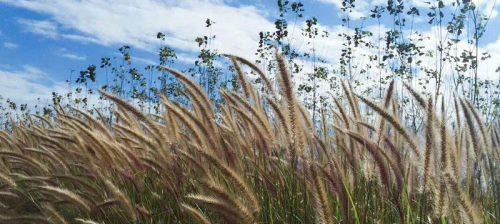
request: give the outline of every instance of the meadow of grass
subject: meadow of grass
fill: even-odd
[[[116,105],[113,122],[104,114],[92,115],[77,109],[58,109],[55,117],[30,116],[0,133],[0,223],[374,223],[498,223],[499,210],[498,199],[499,123],[485,125],[472,105],[467,100],[456,98],[446,109],[443,103],[425,99],[407,85],[405,90],[418,104],[423,115],[423,129],[416,134],[404,125],[400,116],[400,105],[395,95],[394,81],[389,87],[383,102],[374,102],[367,97],[357,95],[347,82],[342,86],[344,95],[335,100],[336,108],[323,108],[319,120],[313,122],[307,111],[297,100],[285,60],[277,53],[279,89],[274,89],[264,73],[245,59],[229,55],[235,65],[241,88],[239,92],[221,91],[225,103],[216,108],[201,88],[182,73],[165,68],[185,85],[190,104],[184,107],[163,97],[164,115],[146,115],[127,102],[107,93],[101,93]],[[259,94],[247,80],[239,66],[249,67],[264,80],[265,92]],[[363,108],[368,108],[377,116],[368,116]]]

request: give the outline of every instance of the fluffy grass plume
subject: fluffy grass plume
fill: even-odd
[[[277,53],[277,73],[280,86],[277,90],[258,65],[237,56],[226,55],[234,64],[241,89],[235,92],[220,91],[225,104],[212,103],[201,87],[181,72],[165,68],[183,83],[190,103],[181,105],[163,97],[164,115],[149,115],[110,93],[102,92],[103,96],[114,103],[113,120],[107,120],[105,114],[94,116],[79,110],[58,108],[55,117],[33,116],[0,132],[0,223],[292,223],[460,223],[464,221],[475,223],[498,223],[499,209],[497,187],[498,142],[499,124],[485,124],[470,102],[456,98],[452,119],[445,112],[443,104],[438,112],[434,101],[426,100],[405,83],[406,91],[418,102],[422,115],[422,130],[415,132],[406,126],[398,116],[400,108],[396,92],[398,83],[391,82],[382,103],[376,102],[367,96],[358,96],[348,83],[341,83],[345,94],[333,100],[337,108],[321,108],[321,119],[312,121],[295,94],[293,81],[284,58]],[[241,66],[245,66],[262,79],[266,92],[258,95]],[[374,115],[365,114],[364,109],[374,110]],[[461,163],[469,166],[462,170]]]

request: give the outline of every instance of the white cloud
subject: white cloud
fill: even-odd
[[[65,54],[61,54],[61,56],[69,59],[77,60],[82,61],[86,60],[86,56],[82,55],[84,56],[76,55],[78,54],[68,53],[63,53]]]
[[[157,32],[164,32],[167,36],[165,43],[180,50],[178,56],[180,61],[193,63],[192,53],[199,50],[194,38],[203,35],[217,35],[215,41],[210,45],[222,53],[231,53],[253,58],[253,54],[258,44],[258,32],[262,30],[271,30],[274,24],[266,19],[265,13],[252,6],[227,6],[224,1],[212,0],[175,1],[151,0],[138,1],[128,0],[91,0],[87,1],[65,0],[32,1],[22,0],[5,0],[1,2],[50,16],[44,20],[18,19],[18,23],[24,26],[25,31],[37,34],[49,39],[64,39],[87,43],[101,44],[105,46],[127,44],[144,50],[153,51],[161,44],[156,38]],[[0,78],[10,80],[0,84],[0,95],[20,103],[35,103],[36,98],[49,99],[52,91],[62,93],[66,92],[64,83],[48,85],[41,84],[34,76],[37,72],[27,67],[20,70],[0,70]],[[62,57],[79,60],[85,57],[65,50],[58,53]],[[206,28],[204,22],[208,17],[215,22],[210,31]],[[151,61],[140,58],[134,58],[143,63],[151,63]]]
[[[30,19],[18,19],[18,23],[19,23],[24,26],[24,31],[29,32],[41,35],[47,38],[56,39],[58,36],[58,29],[56,24],[50,21],[28,20]]]
[[[12,42],[4,42],[3,45],[4,48],[9,49],[17,49],[18,47],[18,45]]]
[[[29,65],[25,65],[20,69],[13,69],[9,66],[0,66],[0,88],[0,105],[4,103],[7,99],[19,105],[22,104],[27,104],[29,109],[34,109],[34,105],[45,106],[52,104],[52,91],[62,95],[66,94],[71,88],[64,82],[52,80],[48,74],[36,67]],[[72,89],[72,99],[86,97],[91,108],[100,108],[110,105],[106,102],[99,99],[99,95],[96,91],[92,94],[82,93],[79,94],[75,92],[76,85]],[[63,104],[67,103],[68,99],[63,97]]]
[[[371,9],[377,5],[382,5],[387,3],[387,0],[358,0],[354,2],[355,8],[348,14],[354,19],[359,19],[363,17],[368,17]],[[498,10],[500,9],[500,4],[494,4],[497,2],[494,0],[471,0],[479,9],[484,15],[489,16],[491,15],[491,19],[495,18],[498,14]],[[431,5],[437,5],[438,1],[428,0],[409,0],[404,2],[404,4],[414,6],[420,8],[427,8]],[[316,0],[316,1],[335,5],[339,9],[343,8],[342,4],[343,0]],[[444,6],[450,6],[457,1],[455,0],[443,0]]]
[[[353,19],[359,19],[363,17],[369,17],[369,13],[372,8],[376,5],[380,5],[387,2],[386,0],[359,0],[354,2],[355,8],[353,8],[351,12],[349,14],[352,18]],[[343,0],[315,0],[321,2],[328,4],[332,4],[334,5],[339,9],[340,9],[344,6],[342,4]]]
[[[499,68],[500,68],[500,61],[499,63],[500,55],[500,36],[499,34],[496,41],[487,45],[483,48],[481,48],[481,52],[488,52],[491,56],[492,57],[488,59],[487,58],[485,62],[479,64],[478,71],[479,74],[483,77],[493,80],[500,80],[500,74],[495,70]]]
[[[500,65],[498,61],[500,58],[500,34],[495,41],[484,46],[480,46],[478,49],[479,58],[481,58],[484,53],[488,53],[491,57],[479,62],[478,65],[478,77],[481,79],[485,79],[494,80],[498,79],[498,75],[495,71]],[[425,46],[426,49],[437,49],[437,45],[439,42],[439,29],[436,25],[427,30],[421,32],[425,38],[417,44]],[[453,55],[460,55],[464,51],[476,52],[474,44],[468,43],[467,40],[460,40],[455,46],[451,48],[449,53]],[[450,82],[452,81],[452,74],[456,72],[452,71],[452,66],[456,66],[456,64],[448,60],[443,63],[443,73]],[[437,52],[431,57],[427,57],[423,64],[429,67],[437,66]],[[473,74],[471,71],[463,73],[465,76],[469,76]],[[447,39],[442,39],[446,49]]]
[[[78,35],[74,34],[61,34],[60,36],[65,39],[71,40],[83,43],[90,43],[99,44],[99,40],[95,38],[87,36]]]
[[[134,56],[133,59],[134,60],[146,65],[157,65],[158,63],[154,61],[147,58],[140,57]]]
[[[57,54],[62,57],[74,60],[83,61],[87,59],[88,58],[84,55],[80,55],[76,53],[66,50],[68,49],[62,48],[58,50]]]
[[[48,75],[38,68],[26,64],[21,70],[0,70],[0,87],[0,96],[6,99],[9,99],[16,103],[21,104],[25,103],[31,106],[37,103],[37,99],[39,98],[41,102],[45,103],[49,101],[51,96],[50,94],[52,91],[61,92],[64,90],[64,83],[58,82],[54,82],[49,79]],[[49,84],[42,84],[47,83]]]
[[[76,34],[72,34],[64,33],[60,30],[58,23],[52,21],[46,20],[34,20],[21,18],[16,21],[23,26],[25,32],[28,32],[40,35],[50,39],[59,39],[59,38],[71,40],[83,43],[89,43],[100,44],[99,40],[90,36],[84,36]]]
[[[271,29],[274,25],[264,17],[264,13],[252,6],[242,6],[236,7],[227,5],[222,1],[199,0],[185,1],[171,1],[149,0],[140,1],[130,0],[107,0],[103,1],[91,0],[87,1],[67,0],[30,1],[24,0],[14,1],[6,0],[5,3],[42,13],[50,15],[51,19],[57,26],[51,22],[24,20],[24,24],[36,28],[33,32],[52,38],[57,37],[78,40],[84,40],[104,45],[119,44],[129,44],[138,48],[151,50],[160,43],[156,38],[156,32],[163,32],[167,34],[167,44],[184,51],[194,51],[198,49],[194,39],[199,35],[209,35],[204,23],[206,18],[210,18],[216,23],[212,28],[212,33],[217,35],[216,40],[211,46],[223,52],[229,52],[251,57],[258,43],[258,31]],[[74,33],[55,34],[63,29]]]
[[[272,31],[274,24],[266,18],[266,12],[252,6],[228,6],[221,0],[193,0],[187,1],[157,0],[145,0],[141,1],[127,0],[90,0],[86,1],[68,0],[31,1],[25,0],[5,0],[9,4],[51,16],[50,20],[38,21],[21,19],[20,23],[31,28],[31,32],[51,38],[62,38],[87,43],[93,43],[103,45],[116,45],[127,44],[146,50],[154,50],[161,44],[156,38],[156,33],[162,31],[168,36],[165,43],[182,51],[178,53],[179,60],[192,63],[194,59],[190,53],[197,51],[198,47],[194,40],[199,35],[216,35],[216,39],[210,46],[225,53],[235,54],[249,58],[254,58],[253,54],[258,44],[258,31]],[[341,26],[320,26],[320,28],[330,32],[330,36],[324,39],[320,38],[315,41],[316,54],[327,61],[330,66],[338,67],[343,40],[337,34],[343,32],[353,32]],[[489,50],[492,56],[486,63],[482,63],[479,68],[482,78],[495,78],[497,74],[493,72],[498,66],[497,60],[500,56],[500,37],[496,42],[488,45],[479,51]],[[359,0],[355,2],[356,8],[350,15],[356,18],[366,15],[373,6],[386,2],[386,0]],[[361,68],[369,63],[365,55],[373,51],[373,49],[355,49],[356,63]],[[307,52],[306,40],[299,35],[290,36],[290,41],[294,47],[303,52]],[[331,4],[338,8],[342,7],[341,0],[315,0]],[[207,17],[216,22],[209,33],[204,22]],[[492,9],[491,1],[484,0],[478,3],[483,7]],[[435,39],[430,39],[420,43],[431,47],[435,47]],[[423,4],[424,0],[412,0],[412,4],[417,6]],[[148,59],[136,58],[141,63],[152,64]],[[432,66],[435,62],[435,58],[431,58],[425,65]],[[374,35],[370,40],[377,42],[375,27],[373,31]],[[465,43],[459,43],[460,48],[471,48]],[[434,36],[433,30],[429,29],[425,35]],[[383,74],[390,74],[389,68],[383,68]],[[302,62],[306,68],[311,68],[309,62]],[[382,36],[386,28],[382,27]],[[447,4],[453,0],[446,0]],[[495,6],[494,12],[499,7]]]
[[[495,18],[497,17],[500,6],[499,4],[496,4],[496,0],[472,0],[471,2],[478,8],[481,13],[487,16],[491,15],[491,19]],[[419,7],[428,7],[430,3],[432,5],[437,5],[437,1],[421,0],[411,0],[411,2],[414,6]],[[443,0],[443,4],[446,6],[450,6],[455,3],[456,3],[456,0]]]

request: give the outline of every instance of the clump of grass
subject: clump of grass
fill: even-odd
[[[11,130],[0,131],[0,223],[151,223],[438,223],[458,223],[465,220],[475,223],[497,223],[499,213],[497,187],[498,141],[499,125],[485,125],[472,105],[464,99],[456,99],[453,121],[448,120],[442,103],[440,113],[436,112],[434,101],[427,101],[409,86],[405,85],[410,94],[418,102],[426,116],[423,120],[425,131],[415,134],[399,119],[395,82],[391,82],[383,102],[379,103],[355,93],[348,83],[342,84],[345,96],[334,100],[336,110],[322,109],[320,123],[314,123],[295,95],[293,83],[283,56],[276,53],[281,89],[275,89],[266,75],[258,66],[243,58],[226,55],[234,64],[242,88],[240,92],[220,92],[227,103],[216,109],[200,86],[180,72],[164,67],[184,84],[191,103],[188,108],[163,97],[164,116],[149,116],[118,97],[102,91],[102,95],[116,104],[115,119],[111,122],[104,120],[103,116],[94,117],[83,111],[59,109],[56,117],[32,116],[28,121],[13,125]],[[261,96],[247,80],[241,66],[246,66],[263,79],[267,95]],[[361,103],[376,111],[375,120],[362,113]],[[460,169],[460,164],[467,164],[468,169]],[[344,107],[342,98],[346,99],[348,109]]]

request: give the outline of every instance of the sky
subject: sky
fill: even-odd
[[[0,96],[21,103],[33,104],[38,97],[48,102],[51,91],[62,92],[68,87],[65,82],[72,73],[76,74],[91,64],[99,65],[101,57],[115,57],[121,45],[130,45],[135,62],[140,66],[157,62],[157,51],[161,43],[155,38],[158,31],[167,34],[166,44],[175,48],[181,61],[188,64],[193,62],[198,48],[194,38],[206,33],[204,22],[207,17],[216,22],[213,29],[217,37],[213,47],[221,52],[252,58],[258,43],[258,31],[272,30],[277,13],[276,1],[270,0],[104,0],[0,0]],[[498,79],[498,75],[491,75],[500,64],[500,37],[499,33],[500,21],[497,15],[500,9],[494,0],[475,0],[485,13],[492,16],[485,35],[480,44],[481,50],[488,51],[493,57],[480,70],[483,78]],[[317,16],[321,27],[335,34],[342,30],[340,15],[341,0],[304,0],[305,10],[305,17]],[[329,63],[337,63],[342,42],[334,34],[331,37],[319,43],[319,54]],[[353,18],[358,18],[367,14],[372,7],[383,2],[382,0],[357,0],[357,8],[352,14]],[[416,27],[423,32],[433,32],[433,28],[424,21],[419,21]],[[412,4],[418,7],[425,5],[423,0],[411,0]],[[296,48],[300,49],[304,44],[302,40],[293,40]]]

